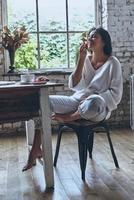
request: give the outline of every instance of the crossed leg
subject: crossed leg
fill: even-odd
[[[83,117],[90,120],[93,116],[95,117],[99,115],[100,115],[102,119],[101,120],[105,117],[106,113],[105,108],[105,104],[102,100],[94,98],[93,99],[84,101],[80,106],[78,106],[79,105],[74,106],[75,111],[64,114],[60,114],[54,113],[56,114],[52,115],[52,119],[61,122],[69,122],[77,120]],[[32,168],[33,165],[36,159],[37,158],[42,157],[41,142],[41,133],[39,129],[36,129],[33,143],[32,148],[30,152],[29,157],[27,163],[24,167],[22,171],[25,171],[31,168]],[[63,110],[64,106],[64,105],[62,105],[61,107]],[[78,109],[76,111],[76,107],[77,106],[79,107],[77,107]],[[55,100],[57,100],[56,98]],[[75,105],[75,103],[73,104]],[[59,106],[60,108],[60,105]]]

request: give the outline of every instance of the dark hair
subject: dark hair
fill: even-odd
[[[109,55],[109,57],[112,53],[112,47],[110,34],[107,32],[109,31],[107,31],[101,27],[96,28],[94,27],[90,29],[88,33],[88,37],[92,31],[96,31],[94,32],[97,33],[101,36],[102,40],[104,43],[105,44],[103,48],[104,54]]]

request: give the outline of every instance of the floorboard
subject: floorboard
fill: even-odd
[[[74,133],[64,133],[62,138],[60,151],[57,166],[54,170],[55,183],[55,187],[54,191],[49,191],[45,192],[45,184],[42,165],[38,161],[36,166],[31,170],[22,173],[22,168],[27,160],[28,152],[24,135],[0,136],[0,200],[71,200],[134,200],[134,132],[128,129],[119,130],[114,130],[111,132],[111,136],[120,167],[119,171],[116,169],[113,162],[106,135],[105,133],[96,133],[95,137],[93,153],[93,160],[88,159],[86,171],[86,180],[85,184],[81,179],[81,169],[80,171],[78,152],[77,139]],[[55,152],[57,134],[53,134],[52,138],[53,140],[53,152]]]

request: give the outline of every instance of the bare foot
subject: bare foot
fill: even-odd
[[[69,122],[74,121],[81,118],[80,117],[80,116],[78,112],[76,112],[72,114],[57,114],[57,113],[53,115],[52,116],[52,120],[55,120],[61,122]]]
[[[36,161],[37,158],[41,158],[42,156],[42,150],[41,149],[37,149],[39,150],[35,152],[34,151],[30,151],[30,152],[27,163],[23,168],[22,170],[23,172],[29,170],[27,169],[31,169],[34,165]]]

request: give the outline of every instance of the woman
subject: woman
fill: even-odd
[[[112,110],[116,109],[121,99],[123,90],[122,76],[121,67],[120,63],[117,58],[111,55],[112,53],[111,39],[109,33],[105,30],[100,27],[98,28],[92,28],[89,32],[87,38],[87,42],[85,42],[81,45],[79,53],[78,63],[76,68],[69,78],[69,87],[75,92],[71,97],[63,96],[51,95],[50,98],[51,109],[54,113],[51,118],[54,120],[66,122],[77,120],[81,118],[88,120],[95,121],[100,121],[109,118]],[[23,171],[31,168],[36,158],[41,156],[42,152],[40,147],[41,143],[41,136],[38,130],[36,130],[33,145],[29,157],[28,161],[26,165],[23,169]],[[88,52],[89,48],[92,53],[90,57]]]

